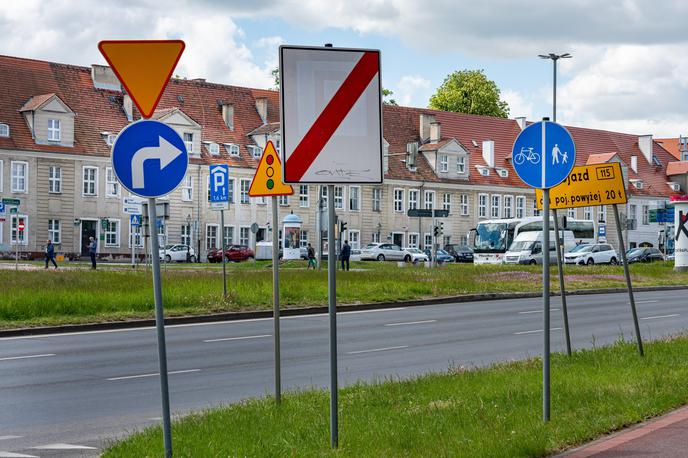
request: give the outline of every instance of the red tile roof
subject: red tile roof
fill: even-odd
[[[668,164],[667,171],[667,175],[670,176],[681,174],[688,174],[688,161],[676,161]]]
[[[585,165],[590,165],[601,164],[609,162],[609,161],[618,154],[615,152],[610,153],[592,154],[589,155]]]
[[[678,160],[682,159],[681,158],[681,154],[679,148],[679,138],[659,138],[655,140],[662,145],[661,146],[671,154]]]
[[[57,94],[52,93],[48,93],[50,94],[37,95],[30,98],[19,110],[20,112],[29,111],[34,111],[42,105]]]

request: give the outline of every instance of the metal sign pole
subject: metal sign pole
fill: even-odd
[[[553,216],[556,245],[557,264],[560,288],[565,335],[567,356],[571,356],[571,346],[568,315],[564,277],[561,245],[564,241],[564,237],[560,234],[559,229],[557,210],[553,208],[552,212]]]
[[[273,278],[273,298],[274,332],[274,353],[275,375],[275,400],[277,404],[281,404],[281,367],[280,344],[280,307],[279,284],[279,248],[278,244],[279,240],[278,233],[278,200],[277,196],[272,196],[272,224],[273,228],[272,261],[273,266],[272,270]]]
[[[221,253],[222,261],[223,283],[223,297],[227,298],[227,287],[226,264],[225,242],[224,231],[225,226],[224,219],[224,210],[220,210],[221,229],[220,233],[221,239]]]
[[[644,352],[642,340],[640,332],[638,319],[630,275],[628,264],[626,257],[625,246],[620,221],[618,209],[616,204],[614,204],[613,209],[619,240],[619,244],[624,271],[629,297],[632,313],[639,355],[644,357]]]
[[[338,388],[337,365],[337,340],[336,317],[336,270],[334,230],[335,222],[334,197],[334,185],[327,185],[328,201],[328,302],[330,333],[329,337],[330,343],[330,398],[330,420],[331,448],[338,448]]]
[[[135,266],[135,254],[136,238],[134,230],[134,226],[130,224],[131,242],[131,267],[134,268]]]
[[[543,420],[547,423],[550,419],[550,298],[549,243],[549,189],[543,189],[543,289],[544,327],[543,332],[544,336],[543,357]]]
[[[161,388],[163,428],[165,457],[172,458],[172,446],[170,412],[166,350],[162,294],[160,269],[159,250],[159,244],[157,235],[156,218],[156,198],[148,198],[149,229],[151,234],[150,241],[152,254],[151,256],[153,279],[157,334],[160,377]]]

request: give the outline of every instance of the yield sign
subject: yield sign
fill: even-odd
[[[98,48],[103,55],[134,102],[144,118],[150,118],[154,111],[185,47],[184,41],[179,40],[106,40],[99,43]]]
[[[268,141],[249,189],[249,196],[253,197],[266,196],[291,195],[294,193],[292,186],[282,183],[282,166],[278,155],[273,145],[272,141]]]
[[[284,182],[289,183],[382,183],[381,83],[380,78],[380,52],[376,50],[333,48],[314,48],[290,46],[280,46],[281,116],[281,132],[284,162]]]

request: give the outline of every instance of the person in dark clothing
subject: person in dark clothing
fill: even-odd
[[[90,242],[88,246],[89,252],[89,253],[92,265],[92,269],[95,270],[96,268],[96,259],[97,247],[97,243],[94,238],[95,237],[91,237],[89,238]]]
[[[58,266],[56,265],[54,246],[51,240],[47,240],[47,244],[45,250],[45,269],[48,269],[49,265],[49,261],[50,263],[51,261],[54,266],[56,270]]]
[[[348,243],[348,240],[345,240],[341,252],[341,264],[342,270],[350,271],[349,270],[349,264],[351,252],[351,247]]]
[[[315,271],[316,268],[315,253],[315,251],[313,247],[312,247],[310,243],[309,242],[307,249],[307,255],[308,261],[307,270],[311,268],[311,265]]]

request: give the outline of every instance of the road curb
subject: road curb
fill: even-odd
[[[406,301],[357,304],[346,304],[338,305],[338,312],[359,311],[403,307],[410,307],[456,303],[529,298],[540,298],[542,293],[487,293],[485,294],[471,294]],[[108,330],[132,328],[155,327],[155,318],[109,322],[23,328],[0,330],[0,337],[10,337]],[[273,314],[272,310],[259,310],[261,311],[227,312],[203,315],[168,317],[164,320],[166,325],[172,325],[202,323],[221,321],[234,321],[250,319],[271,318]],[[310,307],[281,309],[280,316],[292,316],[328,313],[328,306],[312,306]],[[594,290],[583,290],[568,292],[566,296],[577,295],[591,295],[626,292],[626,288],[609,288]],[[672,285],[668,286],[640,287],[634,288],[634,292],[644,292],[688,289],[688,286]],[[558,292],[551,295],[559,296]]]

